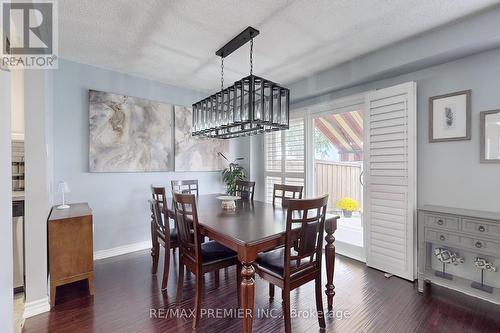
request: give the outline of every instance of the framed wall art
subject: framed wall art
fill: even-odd
[[[229,153],[229,140],[200,137],[201,136],[192,136],[192,109],[188,107],[178,106],[174,106],[175,114],[175,171],[220,171],[226,166],[226,162],[220,157],[219,152],[227,156]]]
[[[446,141],[471,140],[471,90],[466,90],[438,96],[431,97],[429,100],[429,142],[442,142]]]
[[[99,91],[89,90],[89,172],[161,172],[174,170],[173,133],[173,105],[130,96]]]
[[[480,142],[481,144],[480,149],[480,153],[481,163],[500,163],[500,110],[493,110],[489,111],[484,111],[480,113]]]

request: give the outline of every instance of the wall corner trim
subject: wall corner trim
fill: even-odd
[[[30,302],[25,303],[23,318],[26,319],[32,317],[36,315],[50,311],[50,307],[48,295],[47,297],[37,300]]]
[[[95,251],[94,254],[94,260],[98,260],[102,259],[121,255],[129,253],[143,250],[151,248],[151,242],[149,239],[148,241],[140,242],[112,248],[103,250]]]

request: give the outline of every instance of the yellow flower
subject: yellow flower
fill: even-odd
[[[359,204],[357,200],[348,197],[344,197],[337,201],[336,206],[339,210],[340,209],[348,211],[357,211],[359,208]]]

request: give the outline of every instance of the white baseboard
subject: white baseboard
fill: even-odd
[[[151,241],[145,241],[143,242],[135,243],[117,247],[104,250],[94,251],[94,260],[98,260],[102,259],[121,255],[142,250],[151,248]]]
[[[50,306],[49,299],[50,298],[46,297],[45,298],[38,300],[30,302],[26,302],[24,306],[24,312],[23,317],[24,319],[32,317],[36,315],[50,311]]]

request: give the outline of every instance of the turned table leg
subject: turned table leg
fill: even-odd
[[[326,242],[325,249],[326,263],[327,281],[326,288],[325,292],[327,296],[328,306],[329,311],[333,309],[333,298],[335,294],[335,287],[333,283],[335,262],[335,246],[334,244],[335,238],[333,234],[337,228],[337,222],[338,216],[330,218],[325,221],[325,228],[326,234],[325,238]]]
[[[253,316],[254,309],[255,279],[255,270],[251,262],[242,262],[241,277],[241,304],[243,312],[243,332],[247,333],[252,332]]]

